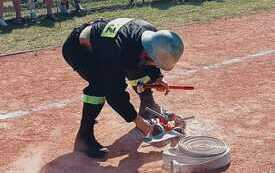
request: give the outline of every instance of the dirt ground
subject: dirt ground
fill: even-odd
[[[275,10],[267,12],[262,12],[248,16],[221,19],[209,23],[178,26],[173,28],[183,36],[185,41],[185,50],[184,57],[174,70],[166,74],[168,82],[175,84],[186,84],[195,86],[194,91],[172,91],[167,97],[155,91],[155,96],[160,104],[169,110],[183,116],[195,116],[194,120],[187,122],[187,135],[208,135],[220,138],[230,145],[232,157],[231,166],[224,172],[231,173],[275,173]],[[119,173],[149,172],[154,173],[162,172],[162,158],[161,149],[152,147],[144,147],[140,137],[133,128],[133,124],[126,123],[106,104],[98,120],[96,135],[99,141],[110,148],[111,152],[108,160],[104,162],[98,162],[79,153],[72,153],[73,141],[79,125],[82,105],[81,100],[82,88],[87,84],[79,78],[62,59],[60,48],[44,50],[0,58],[0,165],[0,172],[7,173]],[[137,106],[139,102],[136,95],[130,90],[133,103]]]

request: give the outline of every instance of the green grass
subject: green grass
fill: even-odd
[[[180,4],[175,3],[167,0],[154,1],[151,3],[147,0],[142,6],[139,2],[137,6],[129,9],[127,0],[103,0],[99,1],[87,1],[83,3],[84,7],[93,10],[86,15],[81,17],[74,16],[70,18],[58,17],[58,22],[53,23],[48,21],[43,20],[39,23],[29,23],[28,25],[19,27],[13,25],[11,30],[0,30],[0,54],[10,53],[25,50],[46,47],[56,45],[61,45],[64,40],[71,31],[73,27],[75,27],[85,22],[92,21],[100,17],[108,18],[127,17],[142,18],[149,21],[157,26],[161,28],[166,28],[167,26],[176,25],[188,24],[196,22],[206,22],[215,19],[227,16],[233,16],[250,14],[262,10],[268,10],[275,7],[275,0],[225,0],[207,1],[202,3],[197,0]],[[8,18],[12,17],[11,13],[7,13],[6,16]],[[45,10],[40,10],[39,13],[45,13]],[[27,14],[26,8],[23,14]]]

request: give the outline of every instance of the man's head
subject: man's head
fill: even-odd
[[[156,32],[150,31],[145,31],[142,35],[142,44],[145,51],[148,55],[154,62],[156,66],[164,70],[168,71],[172,70],[175,65],[179,60],[184,50],[184,45],[182,40],[179,35],[173,32],[166,30],[161,30]]]

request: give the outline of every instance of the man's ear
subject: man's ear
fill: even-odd
[[[140,55],[140,59],[145,60],[149,58],[148,54],[144,51],[142,51]]]

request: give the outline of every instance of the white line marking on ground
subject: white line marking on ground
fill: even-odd
[[[12,118],[16,118],[17,117],[26,115],[31,113],[36,112],[52,109],[58,108],[62,108],[80,99],[79,97],[76,98],[68,99],[56,101],[54,101],[48,104],[44,104],[39,106],[35,108],[32,108],[28,110],[20,110],[11,112],[3,113],[0,114],[0,120]]]
[[[80,100],[78,97],[76,98],[69,99],[57,101],[50,102],[52,103],[42,105],[35,108],[32,108],[28,110],[21,110],[10,112],[2,113],[4,112],[0,111],[0,120],[14,118],[26,115],[31,113],[36,112],[52,109],[58,108],[62,108],[70,104],[79,100]],[[265,51],[261,51],[255,54],[253,54],[242,57],[233,58],[229,60],[224,61],[220,63],[204,66],[194,70],[189,70],[181,72],[181,74],[186,75],[193,74],[201,70],[206,70],[220,68],[226,65],[237,64],[235,63],[240,63],[248,59],[254,59],[262,57],[262,56],[275,54],[275,50],[267,50]]]
[[[215,64],[203,66],[198,68],[199,69],[191,70],[182,70],[180,74],[187,75],[193,74],[201,70],[207,70],[220,68],[226,65],[230,65],[243,62],[244,61],[250,59],[254,59],[259,58],[263,56],[275,54],[275,50],[268,50],[264,51],[261,51],[255,54],[248,55],[243,57],[238,57],[223,61],[223,62]]]

